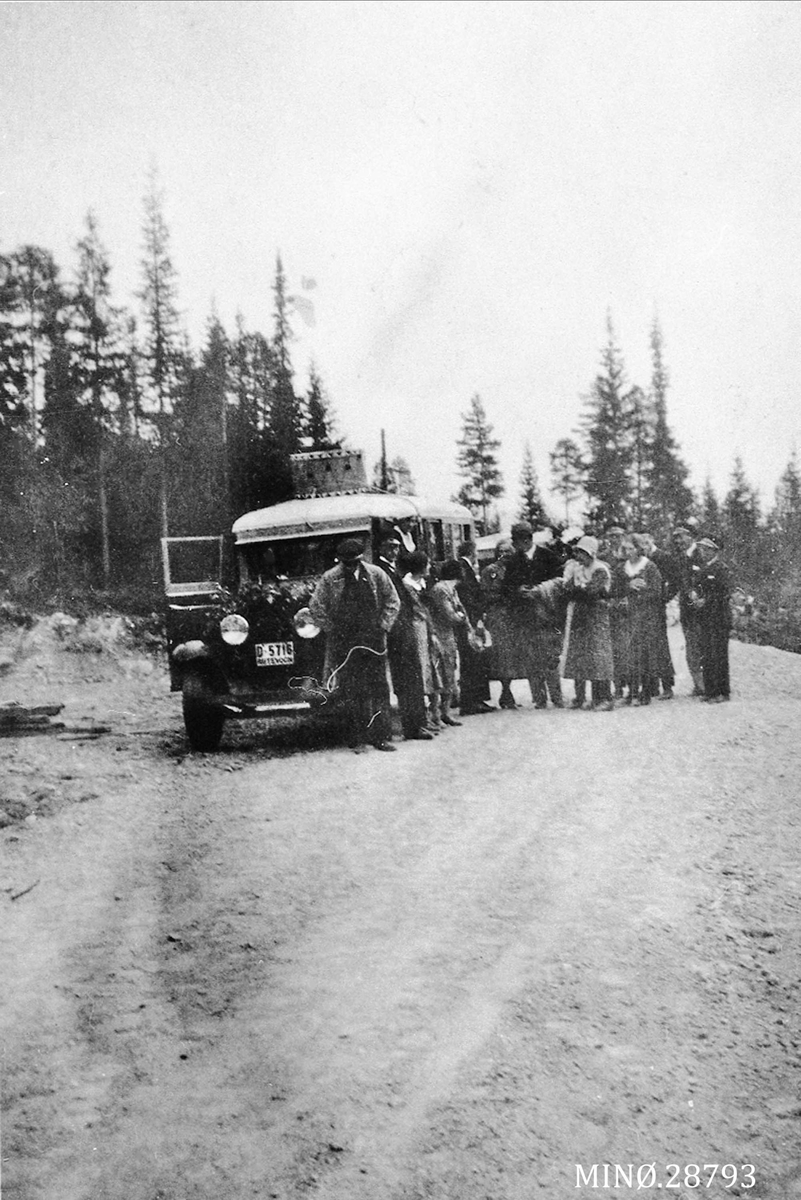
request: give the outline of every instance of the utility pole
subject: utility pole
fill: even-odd
[[[389,492],[389,474],[387,461],[385,433],[384,428],[381,431],[381,470],[380,474],[381,482],[381,490],[385,492]]]

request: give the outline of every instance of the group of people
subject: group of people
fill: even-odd
[[[608,528],[602,542],[584,533],[568,540],[543,542],[525,521],[513,526],[510,541],[497,544],[495,561],[479,573],[475,542],[463,542],[456,557],[434,567],[401,531],[389,529],[379,542],[374,564],[365,560],[362,542],[346,537],[337,548],[337,565],[322,577],[310,602],[311,617],[326,633],[326,679],[338,693],[353,749],[393,750],[387,663],[405,739],[432,740],[444,729],[462,724],[453,714],[457,699],[460,717],[491,712],[489,680],[501,681],[499,705],[504,710],[519,707],[512,691],[513,680],[528,679],[534,707],[565,707],[561,679],[574,681],[573,707],[612,710],[617,702],[641,705],[673,697],[675,676],[667,635],[666,603],[677,597],[693,694],[715,704],[729,699],[730,575],[714,538],[698,536],[690,526],[673,530],[671,550],[658,549],[649,534]]]

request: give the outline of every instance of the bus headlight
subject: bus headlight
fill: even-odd
[[[294,615],[293,622],[295,630],[299,637],[309,639],[316,637],[320,632],[320,627],[315,624],[312,618],[309,608],[307,607],[301,609]]]
[[[244,617],[238,614],[228,614],[220,623],[220,630],[223,641],[232,646],[241,645],[247,639],[249,632],[249,623]]]

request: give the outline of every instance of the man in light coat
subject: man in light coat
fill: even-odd
[[[362,749],[367,741],[383,752],[396,750],[391,741],[390,701],[387,677],[387,635],[401,611],[397,592],[383,570],[362,560],[363,547],[357,539],[347,538],[337,546],[337,565],[322,576],[309,603],[312,619],[326,634],[326,684],[337,695],[347,719],[349,744],[354,750]]]

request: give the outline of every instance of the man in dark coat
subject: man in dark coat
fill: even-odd
[[[396,750],[391,743],[390,702],[386,670],[388,632],[392,627],[400,610],[400,604],[394,589],[381,570],[362,561],[362,544],[349,537],[337,546],[337,565],[322,576],[310,601],[309,608],[314,622],[326,633],[326,683],[338,697],[348,725],[348,742],[354,750],[362,749],[367,740],[379,750]]]
[[[388,635],[387,648],[393,688],[398,699],[402,727],[405,738],[413,740],[433,740],[433,734],[426,728],[427,722],[423,676],[418,651],[414,620],[414,606],[412,598],[397,568],[397,563],[401,545],[399,538],[393,534],[384,537],[380,544],[377,566],[385,572],[394,587],[400,603],[400,612]]]
[[[490,696],[488,666],[483,653],[470,647],[468,628],[459,626],[456,631],[460,665],[460,715],[473,715],[495,711],[495,707],[488,703]],[[483,620],[486,604],[477,567],[477,550],[475,542],[462,542],[458,549],[458,560],[460,576],[456,591],[473,629]]]
[[[535,545],[532,526],[526,522],[519,522],[511,529],[513,553],[507,561],[502,587],[502,594],[511,617],[519,625],[521,636],[527,639],[528,647],[521,647],[521,663],[526,666],[534,707],[546,708],[548,693],[555,707],[563,707],[559,670],[559,660],[561,645],[561,632],[551,617],[543,628],[543,614],[534,607],[531,589],[562,574],[562,563],[559,555],[547,545]]]
[[[730,599],[732,588],[730,571],[719,555],[719,547],[710,537],[700,538],[697,545],[700,561],[700,568],[697,575],[697,598],[695,603],[700,615],[701,667],[706,701],[712,704],[730,700],[729,639],[732,623]]]

